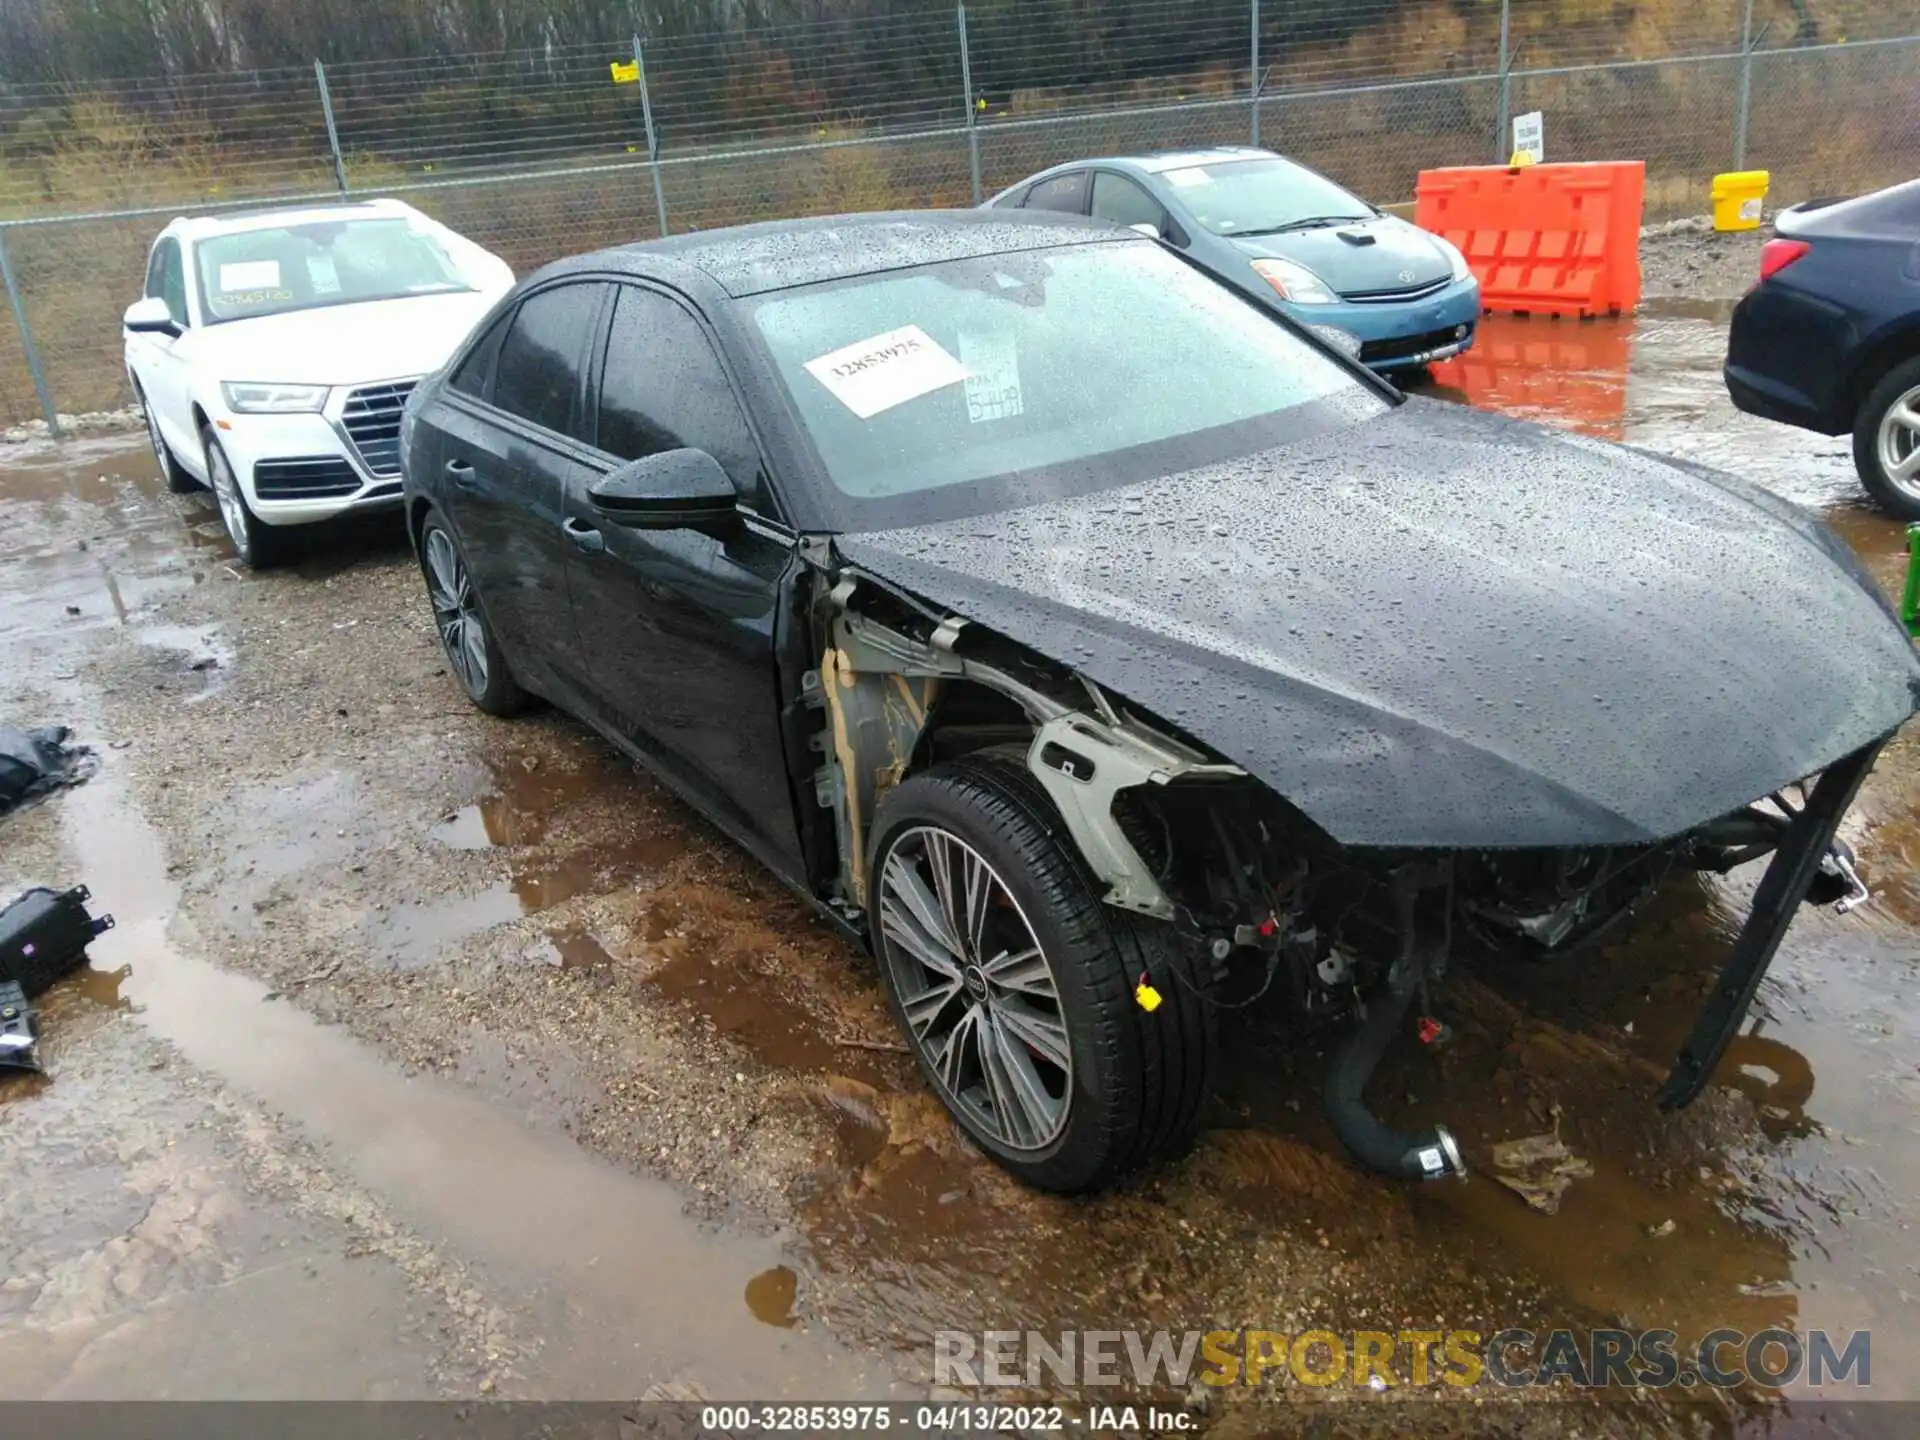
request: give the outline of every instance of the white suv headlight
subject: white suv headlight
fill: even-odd
[[[329,395],[328,386],[243,382],[222,382],[221,390],[228,409],[238,413],[310,413],[322,411]]]
[[[1429,232],[1432,242],[1449,261],[1451,268],[1451,279],[1456,282],[1468,278],[1471,274],[1471,268],[1466,258],[1459,248],[1443,237]]]

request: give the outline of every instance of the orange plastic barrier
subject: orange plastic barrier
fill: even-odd
[[[1625,437],[1626,396],[1635,321],[1629,318],[1555,319],[1494,314],[1481,321],[1472,350],[1431,367],[1435,388],[1479,407],[1545,423],[1565,426],[1599,438],[1617,441]]]
[[[1632,311],[1641,291],[1638,245],[1644,198],[1644,161],[1498,167],[1460,167],[1420,172],[1416,187],[1416,224],[1447,237],[1464,252],[1482,287],[1482,302],[1489,311],[1583,317]]]

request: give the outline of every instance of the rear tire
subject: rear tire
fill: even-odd
[[[475,706],[487,714],[504,717],[524,712],[533,699],[518,685],[495,638],[459,544],[437,515],[429,515],[422,526],[418,552],[436,628],[449,669]]]
[[[1867,395],[1856,417],[1853,439],[1855,467],[1865,488],[1884,509],[1905,521],[1920,521],[1920,356],[1894,367]]]
[[[971,1140],[1021,1180],[1043,1189],[1071,1193],[1100,1187],[1188,1143],[1210,1086],[1217,1020],[1205,980],[1165,926],[1106,905],[1047,795],[1018,759],[983,751],[910,778],[889,793],[879,807],[868,869],[870,931],[894,1014],[927,1081]],[[1144,975],[1162,999],[1151,1013],[1134,996]],[[941,889],[935,867],[944,862],[951,882]]]
[[[231,541],[240,560],[252,570],[260,571],[283,565],[296,551],[296,539],[282,528],[266,525],[251,511],[237,478],[212,429],[207,426],[201,433],[210,485]]]

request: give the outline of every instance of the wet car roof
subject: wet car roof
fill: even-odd
[[[849,276],[944,261],[1070,245],[1096,238],[1149,241],[1102,222],[1061,215],[1015,215],[994,211],[906,211],[777,221],[688,234],[600,252],[564,263],[567,269],[623,270],[638,275],[668,275],[679,267],[695,268],[734,299]]]

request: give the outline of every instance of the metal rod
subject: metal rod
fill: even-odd
[[[660,168],[659,145],[651,107],[649,84],[645,67],[643,49],[639,35],[635,33],[632,38],[634,59],[640,91],[649,162],[656,205],[659,236],[664,239],[669,233],[668,214]]]
[[[1261,145],[1260,93],[1262,88],[1262,81],[1260,47],[1261,31],[1260,0],[1250,0],[1250,60],[1249,75],[1250,97],[1250,144],[1256,148]]]
[[[316,58],[314,65],[315,75],[322,108],[336,182],[339,192],[344,195],[350,192],[330,94],[330,89],[322,62]]]
[[[1753,0],[1744,0],[1741,41],[1741,58],[1738,82],[1732,168],[1736,171],[1744,170],[1749,122],[1754,43],[1753,33]]]
[[[19,333],[24,357],[50,434],[57,439],[61,433],[58,414],[51,395],[16,279],[5,244],[6,227],[0,224],[0,273]]]
[[[966,6],[963,1],[956,6],[959,45],[966,116],[972,203],[977,206],[982,202],[982,185],[978,127],[976,121],[976,105],[971,76],[970,47]]]
[[[1507,144],[1510,127],[1511,83],[1510,21],[1511,17],[1511,0],[1502,0],[1500,16],[1498,73],[1499,77],[1498,108],[1494,140],[1495,150],[1494,163],[1503,164],[1511,157]]]
[[[1794,818],[1754,892],[1749,915],[1728,954],[1708,1001],[1704,1005],[1657,1098],[1662,1110],[1686,1107],[1704,1089],[1750,1006],[1767,969],[1818,872],[1827,848],[1885,741],[1881,739],[1828,767],[1819,777],[1798,816]]]

